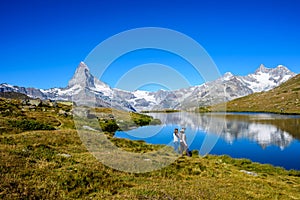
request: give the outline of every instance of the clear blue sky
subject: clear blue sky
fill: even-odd
[[[269,67],[274,67],[279,64],[283,64],[296,73],[300,73],[300,1],[282,0],[228,0],[224,1],[208,0],[203,1],[199,0],[125,0],[119,1],[109,0],[3,0],[0,3],[1,10],[0,15],[0,27],[1,31],[0,44],[0,54],[1,64],[0,83],[7,83],[20,86],[42,88],[65,87],[72,76],[80,61],[84,60],[90,51],[102,41],[115,34],[129,29],[141,27],[162,27],[172,29],[184,33],[197,41],[205,48],[217,65],[222,74],[228,71],[238,75],[245,75],[254,71],[262,63]],[[162,62],[161,58],[152,57],[134,64],[141,64],[151,61]],[[109,76],[103,77],[107,83],[114,85],[113,73]],[[165,54],[165,60],[163,64],[168,64],[168,55]],[[131,55],[123,64],[130,63]],[[199,84],[195,79],[192,84]],[[122,58],[118,61],[122,66]],[[158,52],[152,52],[150,57]]]

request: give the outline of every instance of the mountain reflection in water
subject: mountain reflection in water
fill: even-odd
[[[181,127],[187,127],[194,131],[204,131],[209,134],[218,134],[227,142],[231,144],[238,139],[244,138],[256,142],[263,148],[272,145],[278,146],[282,150],[290,144],[294,138],[294,137],[298,139],[300,134],[300,116],[285,116],[273,114],[255,113],[217,113],[199,114],[183,112],[173,113],[168,114],[160,113],[151,113],[150,115],[160,120],[167,125],[177,125]],[[287,131],[293,131],[290,133]]]
[[[292,115],[284,115],[260,113],[207,113],[203,114],[186,112],[179,112],[175,113],[150,113],[148,114],[162,121],[162,125],[158,126],[147,126],[126,132],[118,131],[114,136],[119,137],[133,139],[141,139],[154,144],[167,144],[172,145],[172,133],[175,128],[187,127],[186,134],[190,149],[198,149],[202,155],[201,148],[205,141],[206,137],[214,137],[216,141],[211,149],[211,154],[227,154],[233,157],[240,158],[248,158],[254,161],[265,163],[269,163],[278,166],[282,166],[288,169],[300,169],[300,116]]]

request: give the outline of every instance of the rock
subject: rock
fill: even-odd
[[[63,153],[58,153],[57,156],[59,156],[67,158],[73,157],[69,154]]]
[[[42,103],[43,102],[39,99],[31,99],[33,100],[29,100],[28,103],[30,105],[36,106],[36,107],[41,105]]]
[[[240,172],[242,172],[246,174],[254,176],[258,176],[258,174],[254,172],[244,170],[240,170]]]
[[[52,107],[53,105],[51,101],[52,100],[47,99],[49,100],[46,100],[42,101],[42,105],[45,106]]]
[[[31,110],[35,110],[35,107],[37,106],[31,105],[27,107]]]
[[[97,131],[97,130],[89,126],[84,125],[83,128],[89,130],[93,131]]]
[[[55,101],[50,103],[52,103],[52,105],[51,106],[55,108],[57,107],[57,102]]]
[[[63,115],[67,115],[65,111],[61,109],[58,111],[58,114]]]
[[[26,100],[22,100],[22,103],[21,101],[22,105],[28,105],[28,100],[24,99]]]

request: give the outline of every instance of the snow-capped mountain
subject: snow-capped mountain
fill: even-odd
[[[90,72],[88,68],[85,63],[81,62],[76,70],[75,74],[69,82],[67,88],[53,88],[45,90],[41,89],[29,88],[14,86],[7,84],[0,84],[0,92],[17,92],[22,93],[34,98],[46,99],[59,100],[72,101],[79,105],[87,105],[103,107],[113,107],[124,110],[136,111],[127,101],[115,95],[114,94],[114,90],[104,83],[94,77]]]
[[[254,74],[250,74],[246,76],[242,77],[238,77],[241,81],[247,85],[253,92],[257,92],[266,91],[271,89],[277,86],[291,78],[297,74],[295,74],[288,70],[285,66],[281,65],[275,68],[266,68],[262,63],[259,68],[256,70]]]
[[[130,103],[138,110],[155,110],[166,109],[170,108],[175,109],[188,109],[186,110],[197,108],[200,106],[205,106],[228,101],[237,98],[242,97],[257,92],[266,91],[278,86],[289,79],[296,75],[296,74],[290,71],[285,67],[281,65],[275,68],[267,68],[262,64],[254,73],[246,76],[235,76],[229,72],[225,73],[225,75],[214,81],[205,83],[201,85],[181,89],[173,91],[167,91],[147,92],[138,91],[134,92],[136,98],[131,98]]]
[[[204,106],[227,101],[240,97],[248,95],[255,92],[267,91],[279,85],[296,75],[285,67],[281,65],[275,68],[266,68],[263,64],[252,74],[245,76],[236,76],[228,72],[215,81],[207,82],[201,85],[181,89],[173,91],[160,90],[155,92],[141,91],[139,90],[131,92],[113,88],[94,77],[90,72],[85,63],[81,62],[76,70],[75,74],[69,82],[68,86],[64,88],[52,88],[47,90],[14,86],[7,84],[0,84],[0,92],[8,92],[10,91],[22,93],[34,98],[73,101],[77,104],[107,107],[113,107],[124,110],[136,111],[147,110],[176,109],[184,109],[188,110]]]

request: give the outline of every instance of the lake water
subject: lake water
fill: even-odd
[[[247,158],[255,162],[266,163],[283,167],[287,169],[293,169],[300,170],[300,116],[292,115],[285,115],[258,113],[210,113],[204,114],[194,113],[178,112],[176,113],[150,113],[150,115],[162,121],[162,125],[148,126],[140,127],[136,129],[128,131],[117,131],[114,137],[122,138],[126,138],[134,140],[142,140],[152,144],[162,144],[173,145],[173,139],[172,135],[174,128],[181,128],[185,126],[188,145],[191,150],[198,150],[201,155],[210,154],[222,155],[226,154],[234,158]]]

